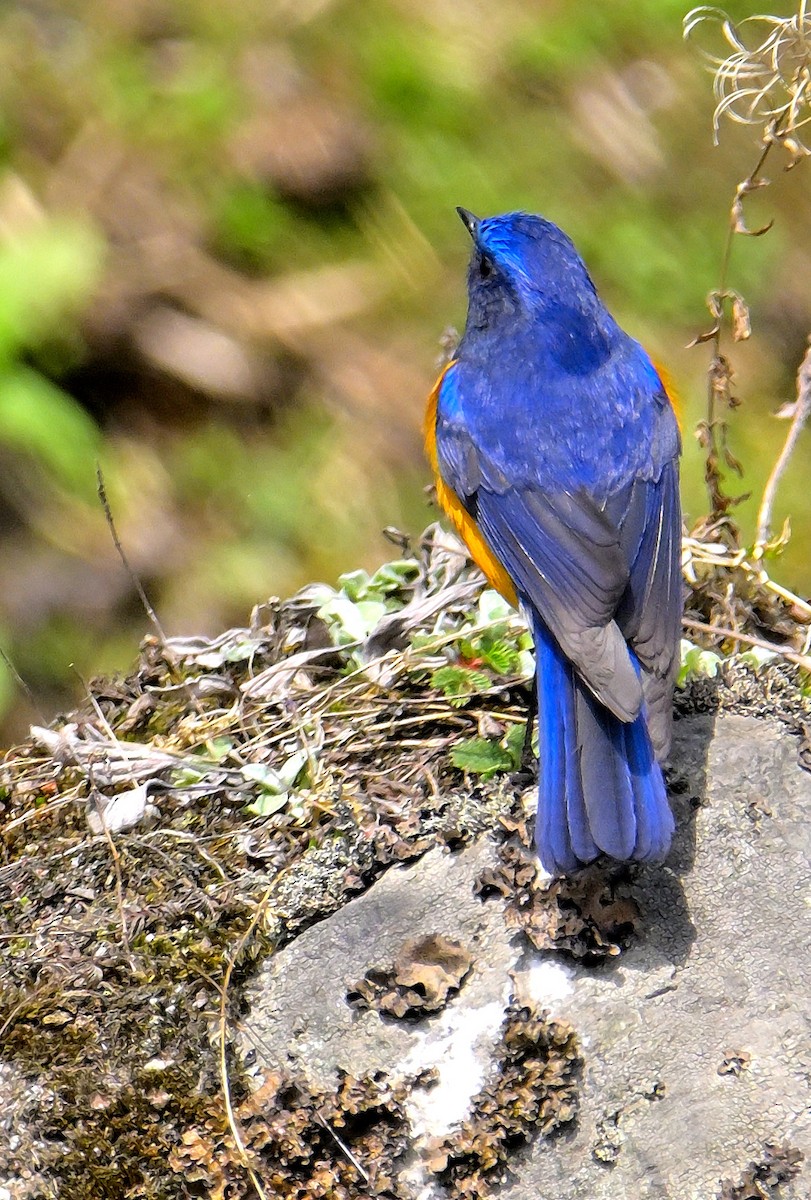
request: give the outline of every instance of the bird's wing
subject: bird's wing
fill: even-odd
[[[530,484],[510,485],[497,465],[477,446],[463,423],[439,415],[437,444],[442,479],[456,492],[513,582],[519,595],[536,610],[596,697],[623,721],[635,719],[642,702],[642,688],[621,630],[613,618],[630,580],[619,532],[599,506],[585,494],[551,493]]]
[[[616,621],[644,669],[643,681],[650,733],[658,756],[665,757],[669,745],[672,720],[671,692],[677,664],[683,605],[683,587],[681,577],[681,522],[677,462],[675,456],[665,462],[657,479],[635,480],[630,487],[610,498],[605,513],[619,530],[624,555],[629,565],[629,582],[616,614]]]
[[[456,492],[514,583],[518,593],[534,607],[596,697],[622,720],[632,720],[640,710],[644,688],[655,747],[661,751],[669,735],[668,717],[681,610],[681,589],[679,563],[681,524],[677,476],[678,431],[671,407],[662,399],[652,437],[649,478],[635,478],[614,491],[604,505],[582,492],[552,491],[538,480],[509,481],[503,468],[477,443],[452,396],[450,404],[440,406],[437,428],[438,465],[447,484]],[[629,643],[643,669],[642,682],[628,650]]]

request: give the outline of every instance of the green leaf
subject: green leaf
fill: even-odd
[[[260,790],[259,796],[246,806],[246,811],[259,816],[268,816],[280,811],[287,806],[290,800],[290,788],[281,777],[281,773],[264,763],[250,763],[242,766],[241,773],[246,781],[257,785]]]
[[[478,616],[480,624],[489,624],[495,621],[504,621],[514,614],[514,608],[495,590],[487,588],[481,593],[478,603]]]
[[[256,785],[264,792],[274,795],[287,794],[290,786],[283,782],[279,774],[275,769],[264,763],[248,763],[243,766],[240,772],[245,780]]]
[[[519,665],[519,651],[506,639],[501,631],[493,630],[483,634],[479,641],[478,651],[489,667],[498,674],[506,675],[515,673]]]
[[[511,764],[514,769],[519,769],[522,764],[523,750],[526,733],[526,722],[510,726],[503,740],[504,745],[511,758]],[[533,752],[537,758],[537,740],[533,736]]]
[[[491,685],[491,679],[485,672],[462,666],[448,665],[436,669],[432,672],[431,681],[432,686],[443,693],[453,706],[461,706],[472,695],[485,690]]]
[[[306,749],[301,749],[291,754],[278,770],[278,776],[283,785],[288,788],[292,788],[299,779],[309,762],[310,756]]]
[[[394,560],[384,564],[373,573],[368,585],[369,591],[381,596],[397,593],[409,588],[419,574],[419,565],[413,560]]]
[[[292,790],[309,763],[309,755],[307,750],[301,749],[289,756],[279,768],[274,768],[264,763],[249,763],[242,766],[241,773],[246,781],[256,784],[260,790],[260,795],[246,807],[246,811],[262,816],[269,816],[289,805],[295,794]]]
[[[686,639],[682,639],[680,644],[681,652],[681,665],[676,684],[681,687],[690,678],[701,676],[714,677],[717,673],[722,662],[722,656],[712,651],[705,650]]]
[[[360,569],[340,575],[338,580],[339,588],[350,601],[356,602],[365,598],[368,594],[370,579],[368,572]]]
[[[411,634],[409,640],[409,644],[411,648],[417,651],[428,649],[436,652],[437,635],[433,632],[426,632],[418,629]]]
[[[245,811],[260,816],[268,816],[280,811],[286,807],[290,800],[290,794],[286,791],[276,794],[269,791],[261,792],[259,797],[246,806]]]
[[[371,599],[358,601],[356,608],[364,627],[364,636],[367,636],[377,625],[382,618],[388,611],[388,607],[383,601]]]
[[[328,625],[334,641],[340,646],[363,640],[387,611],[384,603],[380,601],[364,600],[356,602],[339,593],[330,598],[318,611],[318,616]]]
[[[179,788],[190,786],[200,783],[205,777],[205,770],[201,769],[197,770],[190,766],[186,765],[171,772],[171,778],[172,786]]]
[[[234,750],[234,740],[230,737],[225,735],[221,735],[208,739],[205,744],[204,750],[205,756],[218,763],[224,760]]]
[[[489,778],[499,772],[513,769],[514,763],[510,751],[506,749],[495,739],[476,738],[462,741],[452,748],[450,756],[453,764],[460,769]]]

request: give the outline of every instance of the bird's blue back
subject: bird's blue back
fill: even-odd
[[[553,870],[567,870],[603,851],[621,858],[660,858],[669,840],[672,822],[651,745],[663,756],[669,743],[670,705],[681,610],[679,567],[681,521],[678,493],[679,432],[673,409],[657,371],[640,344],[622,331],[606,309],[569,237],[548,221],[521,212],[479,221],[462,212],[475,243],[468,279],[469,317],[454,363],[443,377],[438,396],[435,432],[438,470],[447,492],[459,500],[531,615],[539,648],[539,721],[547,743],[547,767],[542,769],[538,832],[540,857]],[[566,757],[574,754],[583,765],[574,774]]]
[[[583,263],[570,240],[556,226],[539,218],[520,213],[481,221],[478,238],[481,248],[491,253],[497,271],[482,280],[474,257],[469,274],[471,312],[456,356],[457,364],[440,400],[440,420],[461,421],[488,446],[495,460],[509,469],[513,478],[571,490],[585,488],[603,499],[636,475],[655,477],[663,464],[678,454],[679,438],[675,417],[659,375],[642,346],[620,329],[601,301]]]

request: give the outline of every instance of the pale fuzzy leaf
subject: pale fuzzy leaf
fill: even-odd
[[[93,834],[102,834],[105,830],[114,833],[132,828],[140,823],[149,808],[156,812],[154,806],[148,805],[148,784],[144,783],[113,796],[88,801],[86,815],[87,825]]]

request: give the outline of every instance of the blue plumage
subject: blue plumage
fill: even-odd
[[[679,434],[672,406],[656,370],[641,346],[620,329],[600,300],[585,267],[569,239],[557,227],[539,217],[516,213],[481,221],[462,213],[475,243],[468,280],[469,314],[455,362],[443,378],[437,407],[436,446],[440,476],[472,518],[530,616],[535,634],[541,763],[536,841],[542,862],[552,873],[568,873],[603,852],[617,859],[660,860],[668,850],[673,826],[659,763],[669,746],[672,691],[681,618],[680,551],[681,520],[678,491]]]

